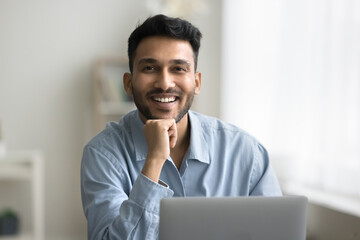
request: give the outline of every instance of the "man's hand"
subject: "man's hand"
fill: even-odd
[[[143,128],[144,133],[148,147],[148,152],[146,161],[142,171],[143,174],[155,182],[158,182],[163,165],[168,157],[170,156],[170,148],[174,148],[176,144],[177,138],[177,130],[176,123],[174,119],[159,119],[157,120],[147,120]]]

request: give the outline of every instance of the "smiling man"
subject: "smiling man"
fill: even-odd
[[[84,149],[81,170],[81,182],[83,207],[88,223],[88,239],[158,239],[159,203],[162,198],[194,196],[216,197],[223,196],[248,196],[252,195],[271,196],[281,195],[281,191],[276,177],[270,165],[267,153],[263,146],[250,135],[233,125],[225,123],[218,119],[190,111],[194,96],[200,92],[201,84],[201,73],[197,71],[197,62],[201,36],[200,31],[190,23],[181,19],[158,15],[148,19],[134,30],[129,38],[128,52],[130,72],[124,74],[124,88],[129,95],[133,96],[137,109],[121,118],[118,123],[108,123],[105,129],[87,144]]]
[[[133,96],[134,101],[138,109],[141,120],[145,123],[144,132],[149,147],[146,161],[142,173],[157,183],[163,165],[166,160],[170,156],[177,167],[180,168],[181,163],[189,144],[189,133],[188,112],[192,104],[194,96],[200,91],[201,81],[201,74],[195,71],[195,64],[194,53],[190,44],[188,41],[164,36],[151,36],[142,40],[137,47],[133,62],[133,72],[124,74],[124,83],[125,89],[128,94]],[[171,147],[169,150],[169,143]]]

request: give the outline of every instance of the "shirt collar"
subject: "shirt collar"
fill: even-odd
[[[192,159],[197,160],[204,163],[210,163],[209,152],[209,146],[206,142],[205,138],[204,137],[205,131],[209,131],[209,129],[202,129],[204,128],[201,121],[200,120],[196,114],[195,112],[189,111],[190,127],[191,125],[190,136],[190,143],[188,151],[187,159]]]
[[[136,110],[131,113],[132,115],[130,119],[131,133],[133,139],[133,143],[136,161],[142,161],[146,159],[147,153],[147,146],[145,137],[142,129],[144,124],[140,118],[138,110]]]
[[[199,119],[196,114],[189,110],[190,127],[191,125],[190,136],[190,143],[187,154],[184,158],[189,159],[197,160],[204,163],[210,163],[209,154],[209,147],[204,138],[204,130],[202,125]],[[132,112],[131,123],[130,122],[131,128],[131,132],[133,140],[136,161],[142,161],[146,159],[147,153],[147,146],[144,134],[142,129],[144,124],[140,118],[138,110]]]

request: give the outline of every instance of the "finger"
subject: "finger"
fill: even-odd
[[[170,141],[169,139],[170,143],[170,147],[173,148],[177,145],[176,144],[177,138],[174,136],[170,136]]]
[[[177,139],[177,129],[175,121],[174,121],[173,125],[169,128],[168,133],[169,135],[170,147],[173,148],[175,147]]]

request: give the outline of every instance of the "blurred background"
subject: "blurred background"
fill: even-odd
[[[21,219],[20,232],[27,232],[30,240],[33,231],[44,231],[44,239],[86,239],[86,220],[82,211],[80,191],[80,165],[83,147],[109,119],[116,119],[133,106],[104,103],[124,102],[119,96],[109,96],[114,83],[105,79],[127,70],[126,54],[128,36],[138,23],[157,13],[187,18],[204,33],[200,52],[198,70],[202,72],[202,88],[193,105],[193,110],[220,118],[248,131],[264,144],[268,151],[285,193],[307,195],[310,201],[308,212],[308,239],[360,239],[360,5],[360,1],[354,0],[176,0],[112,0],[98,1],[92,0],[58,1],[32,0],[0,0],[0,160],[0,199],[0,209],[11,208]],[[22,171],[16,170],[12,163],[20,163]],[[9,171],[15,172],[8,179]],[[28,173],[28,178],[20,177]]]

